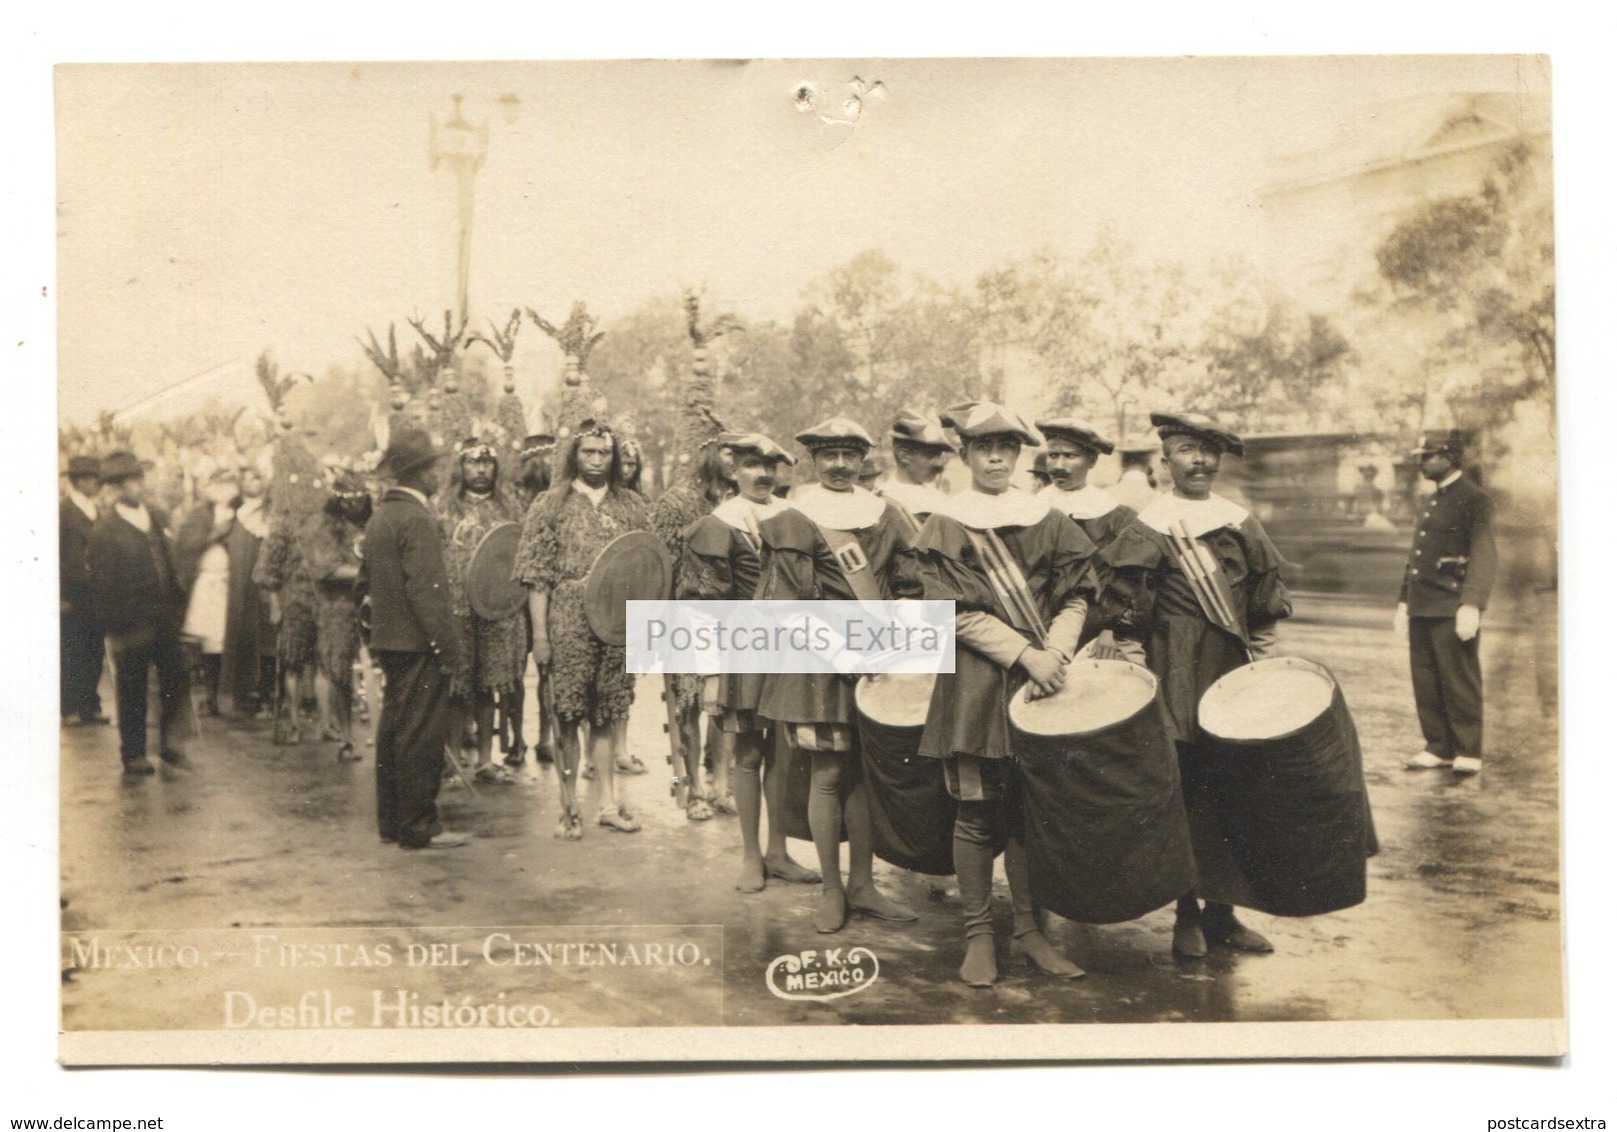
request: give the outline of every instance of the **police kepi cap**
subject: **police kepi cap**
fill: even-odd
[[[1149,414],[1150,423],[1157,429],[1159,438],[1164,440],[1177,435],[1189,435],[1208,441],[1236,456],[1244,456],[1244,444],[1237,434],[1221,425],[1207,414],[1196,412],[1153,412]]]
[[[1419,456],[1442,453],[1458,459],[1464,453],[1469,443],[1470,435],[1467,431],[1456,428],[1448,429],[1429,429],[1423,431],[1420,444],[1412,451],[1412,455]]]
[[[1049,439],[1059,436],[1073,441],[1083,446],[1104,454],[1111,454],[1116,446],[1112,441],[1104,437],[1091,425],[1080,419],[1069,416],[1037,420],[1036,427]]]

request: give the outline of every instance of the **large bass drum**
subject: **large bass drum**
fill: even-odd
[[[1199,732],[1194,770],[1186,768],[1187,790],[1205,791],[1230,856],[1250,889],[1251,899],[1238,901],[1277,916],[1311,916],[1354,906],[1366,898],[1366,858],[1377,851],[1356,729],[1336,679],[1325,666],[1297,657],[1277,657],[1250,663],[1223,676],[1204,693],[1198,710]]]
[[[1010,719],[1023,777],[1023,820],[1033,898],[1038,905],[1073,921],[1113,924],[1135,919],[1190,891],[1196,885],[1196,869],[1180,787],[1176,754],[1167,733],[1155,676],[1142,667],[1118,660],[1078,660],[1068,666],[1064,688],[1057,695],[1029,701],[1026,686],[1011,700]]]
[[[942,760],[917,754],[936,680],[935,674],[885,674],[864,676],[856,686],[855,695],[860,736],[861,762],[872,816],[874,852],[885,861],[911,871],[938,876],[954,874],[953,835],[957,806],[946,787]]]

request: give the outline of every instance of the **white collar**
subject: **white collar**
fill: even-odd
[[[715,507],[712,514],[728,526],[757,535],[759,522],[785,510],[787,505],[773,495],[766,503],[755,503],[739,494],[727,498]]]
[[[854,530],[872,527],[880,521],[888,507],[885,501],[867,489],[856,486],[848,492],[831,491],[820,484],[812,484],[790,501],[788,505],[819,526],[831,530]]]
[[[590,487],[580,479],[573,479],[572,484],[575,490],[586,497],[595,507],[599,507],[605,499],[607,494],[610,489],[610,485],[605,483],[595,488]]]
[[[67,493],[70,500],[85,516],[93,521],[98,518],[98,512],[96,506],[89,498],[70,486]]]
[[[415,499],[424,507],[431,511],[430,503],[427,496],[422,492],[417,489],[395,484],[396,489]]]
[[[152,527],[151,514],[143,503],[132,507],[121,503],[116,503],[115,507],[120,516],[143,533],[150,533]]]
[[[1182,521],[1192,537],[1199,537],[1211,531],[1224,527],[1239,527],[1249,516],[1249,512],[1232,501],[1217,494],[1210,494],[1206,500],[1192,500],[1170,493],[1158,496],[1141,511],[1138,517],[1144,524],[1160,533],[1167,534],[1176,522]]]
[[[1037,497],[1043,499],[1054,509],[1075,519],[1086,520],[1096,519],[1109,513],[1120,505],[1118,500],[1109,493],[1094,485],[1086,483],[1084,487],[1072,490],[1061,489],[1053,484],[1044,487],[1037,493]]]
[[[260,538],[267,537],[267,526],[264,515],[262,499],[245,499],[237,512],[237,521],[250,533]]]
[[[1440,491],[1448,487],[1462,477],[1463,473],[1463,469],[1455,469],[1436,486],[1436,491]]]
[[[991,494],[979,491],[974,488],[946,498],[944,504],[935,514],[942,514],[972,529],[987,530],[1002,527],[1026,527],[1039,522],[1051,509],[1047,501],[1014,486],[999,494]]]
[[[932,514],[940,510],[949,496],[934,486],[927,484],[916,484],[894,480],[890,480],[881,485],[879,494],[894,500],[917,516]]]

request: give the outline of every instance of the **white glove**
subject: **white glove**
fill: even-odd
[[[1470,641],[1477,636],[1480,626],[1480,610],[1474,605],[1462,605],[1457,612],[1455,622],[1455,632],[1458,639],[1462,641]]]
[[[1407,641],[1409,624],[1407,603],[1399,603],[1396,608],[1393,623],[1393,630],[1399,639]]]

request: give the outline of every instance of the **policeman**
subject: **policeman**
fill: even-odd
[[[1498,568],[1490,496],[1461,471],[1467,436],[1460,430],[1427,430],[1422,445],[1413,452],[1423,477],[1438,485],[1420,513],[1394,619],[1395,632],[1408,641],[1415,702],[1426,746],[1405,764],[1411,770],[1450,768],[1457,776],[1480,772],[1483,735],[1483,707],[1478,628]]]

